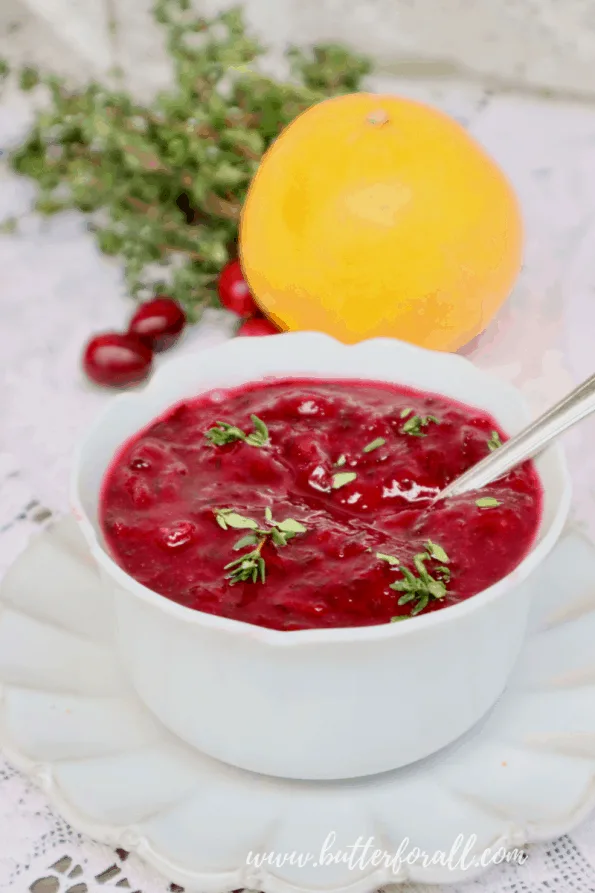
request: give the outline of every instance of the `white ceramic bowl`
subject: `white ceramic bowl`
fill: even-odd
[[[118,446],[174,403],[212,389],[224,388],[272,376],[369,379],[394,382],[445,395],[490,412],[510,435],[530,419],[520,392],[479,370],[462,357],[425,350],[393,340],[379,338],[348,347],[323,334],[293,333],[270,337],[236,339],[193,355],[172,360],[160,369],[144,389],[116,397],[93,426],[78,451],[72,487],[73,509],[114,600],[119,651],[132,683],[147,707],[171,730],[204,753],[245,769],[292,778],[313,779],[351,778],[397,768],[429,755],[464,733],[486,713],[501,694],[522,645],[532,594],[530,575],[552,549],[564,525],[570,502],[569,476],[559,446],[548,449],[536,462],[545,488],[544,513],[537,541],[529,554],[509,576],[469,600],[408,622],[367,627],[280,632],[191,610],[153,592],[128,576],[107,553],[98,521],[98,498],[104,474]]]

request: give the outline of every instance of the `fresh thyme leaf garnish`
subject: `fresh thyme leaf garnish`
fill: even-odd
[[[343,455],[340,455],[335,463],[335,467],[341,467],[345,465],[346,461],[346,456],[342,454]]]
[[[291,534],[304,533],[308,530],[304,525],[294,519],[288,518],[281,522],[277,522],[275,526],[280,530],[286,534],[290,533]]]
[[[415,415],[408,418],[401,427],[401,432],[412,436],[425,437],[427,432],[423,432],[422,428],[427,427],[431,422],[439,424],[439,420],[433,415],[424,416]]]
[[[215,509],[214,514],[218,524],[225,530],[229,528],[238,529],[249,529],[258,530],[260,525],[254,520],[243,516],[235,512],[231,509]]]
[[[413,412],[413,408],[405,408],[403,409],[402,409],[400,414],[400,418],[405,418]]]
[[[364,447],[363,450],[364,453],[368,453],[382,446],[386,443],[386,439],[382,437],[378,437]]]
[[[491,436],[487,443],[488,448],[490,451],[494,451],[503,445],[500,436],[497,431],[492,431]]]
[[[421,430],[422,417],[415,415],[409,418],[402,426],[400,430],[403,433],[409,434],[413,436],[425,436]]]
[[[270,529],[270,535],[273,542],[276,546],[285,546],[288,540],[292,538],[298,534],[307,532],[306,527],[294,519],[289,518],[279,522],[273,522],[274,526]]]
[[[415,616],[420,613],[426,608],[429,603],[430,597],[429,593],[425,593],[421,595],[417,603],[413,607],[410,613],[411,616]]]
[[[443,565],[441,565],[435,568],[435,573],[437,577],[442,580],[446,583],[450,580],[451,573],[449,568]]]
[[[398,622],[408,619],[409,615],[397,615],[393,617],[390,620],[391,623]]]
[[[389,554],[384,553],[380,552],[376,552],[375,555],[379,560],[384,561],[391,565],[398,565],[400,560],[396,557]]]
[[[333,475],[332,482],[332,489],[338,489],[344,486],[353,481],[357,478],[357,474],[354,472],[340,472]]]
[[[450,578],[450,570],[442,564],[436,568],[434,577],[427,569],[426,562],[432,560],[449,561],[448,557],[443,548],[428,539],[426,546],[427,551],[416,554],[413,559],[413,563],[417,576],[407,567],[400,565],[399,569],[403,578],[391,584],[389,588],[402,593],[398,601],[399,606],[412,604],[412,608],[409,616],[414,616],[420,613],[427,607],[431,600],[443,599],[447,593],[446,584]]]
[[[483,497],[476,500],[476,505],[481,508],[485,508],[496,507],[500,505],[500,501],[492,497]]]
[[[259,447],[263,446],[268,442],[269,438],[268,428],[264,422],[255,415],[251,415],[251,420],[255,429],[248,434],[238,427],[223,421],[218,421],[215,426],[210,429],[205,433],[205,437],[214,445],[219,446],[238,441],[242,441],[252,446]]]
[[[283,534],[277,527],[273,527],[270,531],[270,535],[271,539],[275,546],[282,547],[287,545],[287,535]]]
[[[219,446],[239,440],[245,440],[246,435],[241,429],[228,423],[222,421],[218,421],[215,426],[210,429],[205,433],[205,437],[214,445]]]
[[[269,439],[269,433],[266,424],[259,418],[253,414],[250,417],[255,430],[246,437],[246,443],[255,446],[261,446],[267,443]]]
[[[265,520],[271,527],[261,527],[255,519],[246,517],[231,509],[214,509],[213,513],[217,522],[222,529],[245,529],[253,531],[239,539],[232,548],[237,551],[248,546],[256,546],[253,550],[225,565],[224,569],[231,572],[226,575],[231,585],[238,582],[248,581],[265,583],[266,573],[265,561],[261,555],[261,551],[268,537],[276,547],[283,547],[287,545],[288,540],[299,534],[306,533],[307,529],[302,523],[292,518],[287,518],[279,522],[274,521],[271,508],[267,506],[264,511]]]
[[[237,582],[250,581],[256,583],[259,577],[263,584],[266,578],[266,569],[265,562],[260,553],[266,538],[262,538],[255,549],[251,552],[244,555],[224,566],[224,570],[231,570],[227,577],[232,585]]]
[[[432,558],[443,563],[448,563],[450,559],[443,548],[429,539],[426,543],[426,549],[430,556]]]
[[[249,545],[256,545],[259,541],[258,537],[255,533],[253,534],[248,534],[242,537],[234,544],[233,548],[234,552],[244,548]]]

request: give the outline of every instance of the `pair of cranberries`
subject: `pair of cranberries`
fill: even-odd
[[[167,296],[159,296],[141,305],[132,318],[126,333],[109,332],[96,335],[87,344],[83,357],[83,367],[87,377],[97,384],[110,387],[121,387],[135,384],[147,378],[151,371],[154,353],[167,350],[178,340],[186,324],[186,316],[177,302]],[[222,305],[243,320],[237,334],[241,336],[258,336],[278,333],[278,329],[268,320],[261,316],[243,276],[238,259],[227,264],[219,276],[218,291]]]
[[[96,383],[104,386],[119,387],[134,384],[143,380],[150,374],[154,353],[166,350],[176,342],[184,329],[186,322],[184,311],[173,299],[162,295],[139,306],[132,318],[126,333],[108,332],[94,336],[87,344],[83,357],[83,367],[87,376]]]
[[[218,292],[221,303],[224,307],[244,320],[237,331],[237,336],[257,336],[275,334],[279,331],[275,325],[261,314],[257,306],[243,275],[239,260],[236,259],[228,263],[221,273],[218,282]]]

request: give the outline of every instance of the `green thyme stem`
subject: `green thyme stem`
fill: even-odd
[[[307,533],[307,528],[300,522],[289,517],[281,521],[274,521],[271,508],[267,506],[264,513],[268,527],[261,527],[255,519],[247,517],[229,508],[212,510],[218,525],[224,530],[233,529],[250,531],[239,539],[232,548],[236,551],[252,545],[256,548],[225,565],[224,570],[230,570],[226,577],[231,584],[243,581],[257,582],[259,578],[263,584],[266,578],[265,562],[261,555],[261,551],[265,542],[269,539],[277,548],[286,546],[289,540],[300,534]]]

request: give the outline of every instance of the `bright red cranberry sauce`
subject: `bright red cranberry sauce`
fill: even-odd
[[[107,543],[116,561],[134,578],[159,594],[190,608],[279,630],[375,625],[439,609],[471,597],[510,573],[529,551],[541,520],[542,488],[531,462],[479,492],[428,506],[435,493],[498,446],[504,436],[490,416],[447,399],[390,385],[352,381],[285,380],[247,385],[237,390],[207,394],[175,407],[123,446],[107,473],[102,496],[101,520]]]

